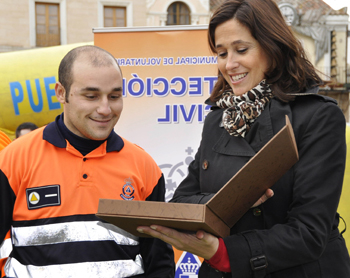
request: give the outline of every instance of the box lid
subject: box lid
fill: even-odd
[[[231,228],[251,207],[265,192],[269,188],[273,185],[297,162],[299,158],[293,130],[290,121],[286,115],[286,125],[254,156],[249,160],[247,164],[243,167],[216,193],[212,199],[207,202],[207,206]]]
[[[143,237],[151,237],[145,234],[142,234],[137,231],[138,226],[160,225],[175,229],[189,233],[195,232],[199,230],[204,230],[215,235],[222,237],[228,236],[230,232],[230,228],[219,218],[204,204],[167,203],[147,201],[133,201],[104,199],[100,199],[98,212],[96,216],[136,236]]]

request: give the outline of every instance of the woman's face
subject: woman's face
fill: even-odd
[[[265,78],[265,73],[270,64],[267,56],[256,39],[255,41],[248,28],[239,23],[236,19],[231,19],[219,25],[218,25],[215,31],[215,45],[218,58],[218,67],[221,73],[232,89],[235,95],[239,96],[250,90],[259,84],[261,80]]]

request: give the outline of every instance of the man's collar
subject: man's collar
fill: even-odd
[[[66,148],[66,140],[60,131],[58,125],[58,120],[63,116],[63,112],[62,114],[57,116],[54,122],[52,122],[46,126],[43,132],[43,140],[45,140],[51,144],[57,147],[62,148]],[[107,140],[107,152],[118,151],[120,151],[124,146],[124,142],[122,138],[113,131]]]

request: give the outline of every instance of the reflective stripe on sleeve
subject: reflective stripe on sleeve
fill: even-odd
[[[5,239],[0,246],[0,259],[7,258],[11,252],[12,250],[12,246],[11,239],[9,238],[7,239]]]
[[[13,235],[13,242],[14,246],[29,246],[53,244],[70,242],[93,241],[113,240],[120,245],[139,245],[138,238],[127,232],[111,224],[98,221],[78,221],[74,222],[69,222],[45,225],[24,227],[13,227],[12,231]]]
[[[138,255],[135,260],[121,260],[113,261],[93,262],[89,262],[70,264],[57,265],[43,266],[23,265],[14,258],[9,258],[5,266],[5,272],[7,277],[18,277],[23,278],[42,277],[59,278],[63,277],[68,278],[74,278],[78,277],[91,278],[101,277],[106,278],[117,278],[128,277],[144,273],[142,265],[142,259],[140,255]]]

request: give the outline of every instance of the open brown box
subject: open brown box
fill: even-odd
[[[142,237],[149,237],[136,231],[137,226],[159,225],[186,231],[196,231],[201,229],[220,237],[224,237],[230,235],[230,229],[251,207],[265,192],[269,188],[287,172],[298,160],[298,153],[293,131],[288,117],[286,115],[286,125],[243,167],[205,204],[168,203],[162,202],[140,201],[132,201],[105,199],[100,199],[97,216],[125,230],[134,235]]]

